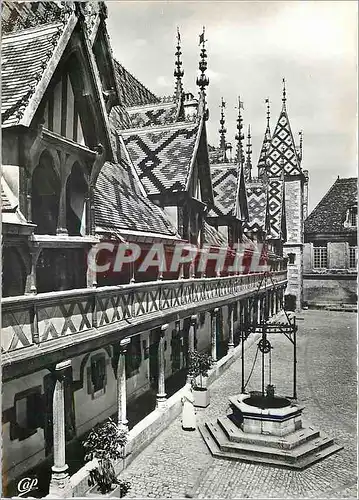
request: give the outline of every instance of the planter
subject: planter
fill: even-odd
[[[206,388],[196,388],[193,390],[194,398],[194,406],[197,407],[206,408],[210,403],[210,394],[208,389]]]

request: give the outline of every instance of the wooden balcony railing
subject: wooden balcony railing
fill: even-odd
[[[208,303],[208,309],[219,299],[228,297],[233,301],[240,293],[258,290],[263,277],[262,273],[235,276],[171,281],[163,281],[73,290],[4,298],[2,302],[2,332],[1,343],[2,353],[11,353],[31,346],[42,345],[56,339],[95,329],[106,327],[106,332],[112,324],[114,330],[119,327],[121,321],[142,317],[145,331],[146,318],[150,319],[152,313],[162,311],[163,315],[183,306],[204,303]],[[277,271],[270,274],[274,283],[285,282],[287,278],[287,271]],[[265,285],[262,281],[261,291],[265,289]],[[273,286],[270,279],[266,286]]]

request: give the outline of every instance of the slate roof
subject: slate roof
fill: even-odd
[[[248,207],[249,217],[249,221],[245,222],[244,227],[246,230],[250,230],[256,232],[265,230],[266,226],[267,200],[267,187],[263,182],[259,181],[246,182],[246,187]]]
[[[204,241],[207,245],[219,247],[227,246],[227,244],[226,240],[222,234],[214,227],[209,224],[205,221],[204,222],[203,226],[204,234]]]
[[[297,153],[285,105],[283,107],[271,140],[267,161],[267,170],[268,176],[273,177],[281,176],[284,171],[284,175],[297,175],[301,174],[300,162]]]
[[[210,211],[209,217],[234,215],[235,213],[238,179],[238,166],[232,163],[211,165],[211,172],[214,200],[214,209]]]
[[[100,172],[96,183],[95,194],[95,217],[96,225],[107,229],[112,228],[115,234],[120,230],[133,230],[174,236],[178,233],[169,221],[163,211],[142,195],[136,180],[126,159],[124,150],[121,147],[121,151],[117,163],[106,162]]]
[[[115,73],[119,90],[120,104],[125,107],[138,106],[149,104],[157,103],[161,102],[159,98],[149,90],[116,60],[114,60],[115,68]]]
[[[13,207],[5,192],[4,191],[3,186],[1,186],[1,210],[2,212],[15,211],[17,207]]]
[[[357,200],[358,188],[357,184],[358,178],[338,178],[329,190],[307,218],[304,223],[304,233],[343,233],[356,231],[357,227],[345,227],[344,223],[346,219],[348,209],[353,206],[357,207]]]
[[[21,118],[31,97],[34,93],[39,82],[53,53],[56,44],[64,29],[62,22],[24,30],[2,37],[2,100],[1,109],[3,126],[10,125],[16,125]]]
[[[199,123],[177,123],[173,125],[154,128],[145,128],[122,132],[125,144],[138,175],[145,189],[148,194],[157,194],[167,191],[185,191],[190,169],[191,163],[195,153],[195,147],[200,127]]]
[[[13,2],[3,1],[1,10],[2,24],[2,33],[3,35],[30,28],[38,27],[42,25],[62,21],[64,17],[72,8],[69,3],[63,3],[50,1],[32,2],[19,1]]]

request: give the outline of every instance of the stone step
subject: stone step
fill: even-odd
[[[263,446],[272,447],[283,449],[291,449],[312,439],[319,437],[319,430],[311,428],[302,428],[292,433],[282,437],[263,434],[258,434],[244,433],[229,417],[220,417],[216,420],[225,433],[229,440],[233,442],[244,443]]]
[[[237,452],[246,455],[252,455],[261,456],[264,458],[280,460],[293,463],[299,459],[303,459],[309,454],[320,451],[333,443],[333,439],[328,438],[327,436],[315,438],[315,439],[300,445],[292,449],[283,449],[271,447],[271,448],[261,445],[256,445],[245,443],[238,443],[230,441],[227,437],[225,433],[219,425],[215,423],[207,423],[205,425],[221,450],[225,452]]]
[[[223,451],[221,450],[206,426],[201,424],[199,426],[199,430],[209,450],[214,457],[230,460],[239,461],[277,467],[297,470],[301,470],[341,450],[343,447],[336,444],[333,444],[317,452],[300,459],[293,463],[284,461],[280,459],[254,455],[243,454],[237,451],[235,452]]]

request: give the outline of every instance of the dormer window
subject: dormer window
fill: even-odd
[[[344,227],[357,227],[357,208],[356,206],[352,206],[354,207],[350,207],[347,211],[346,218],[344,225]]]

